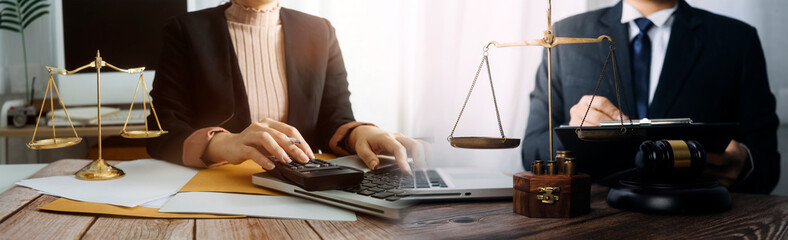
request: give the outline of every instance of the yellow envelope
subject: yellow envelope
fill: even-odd
[[[46,205],[38,208],[44,210],[62,212],[85,213],[94,214],[100,214],[124,216],[142,217],[151,218],[178,218],[191,219],[198,218],[202,219],[209,218],[242,218],[246,216],[200,214],[160,213],[157,208],[152,208],[139,206],[130,208],[101,203],[83,202],[62,198],[60,198]]]
[[[251,180],[251,175],[266,171],[253,161],[248,160],[243,163],[238,165],[227,164],[218,167],[200,170],[179,192],[219,192],[236,193],[257,194],[281,196],[285,194],[271,190],[266,189],[253,184]],[[316,154],[316,158],[327,160],[336,158],[336,156],[329,154]]]

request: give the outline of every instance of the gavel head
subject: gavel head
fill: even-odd
[[[679,140],[662,140],[654,141],[648,140],[641,143],[635,158],[635,165],[644,178],[653,179],[678,178],[691,178],[699,176],[703,171],[706,159],[706,155],[701,145],[697,141],[691,140],[687,141]]]

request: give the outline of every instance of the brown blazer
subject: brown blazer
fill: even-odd
[[[224,12],[230,3],[218,7],[195,12],[173,18],[163,29],[164,42],[159,66],[156,72],[151,95],[163,128],[170,132],[158,138],[152,138],[147,141],[147,151],[152,157],[181,164],[184,140],[196,130],[207,127],[218,126],[236,134],[250,125],[250,114],[244,84],[229,32]],[[280,12],[285,43],[287,89],[289,98],[287,123],[297,128],[315,150],[330,151],[328,144],[332,136],[341,125],[354,121],[350,101],[345,67],[334,29],[327,20],[283,7]],[[156,121],[150,116],[148,121]]]

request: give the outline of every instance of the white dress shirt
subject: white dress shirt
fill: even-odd
[[[647,33],[650,39],[652,52],[651,55],[651,62],[649,84],[649,105],[653,99],[660,77],[671,34],[671,27],[674,20],[673,14],[679,6],[676,3],[672,8],[660,10],[646,17],[655,25],[649,29]],[[633,20],[643,17],[641,13],[625,1],[623,1],[621,23],[628,23],[629,27],[629,42],[633,41],[640,31],[637,25]]]

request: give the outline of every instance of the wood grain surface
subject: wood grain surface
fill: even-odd
[[[593,185],[591,192],[591,212],[582,216],[565,219],[551,219],[529,218],[513,213],[511,199],[475,202],[432,202],[419,204],[406,210],[401,220],[390,220],[358,213],[358,222],[342,222],[257,218],[227,219],[162,219],[132,218],[84,214],[68,214],[38,211],[37,208],[57,199],[23,187],[14,187],[0,195],[0,239],[511,239],[515,238],[544,239],[720,239],[740,238],[757,239],[788,239],[788,197],[741,194],[733,194],[733,209],[722,213],[672,216],[647,214],[623,211],[611,208],[605,203],[607,188]],[[86,164],[88,160],[62,160],[51,164],[37,173],[32,177],[39,177],[71,174]]]
[[[309,222],[313,229],[317,231],[321,238],[326,239],[391,239],[400,236],[403,232],[400,226],[401,221],[395,220],[383,219],[364,214],[357,214],[358,221],[354,222],[310,221]]]
[[[240,219],[198,219],[196,222],[196,238],[199,239],[320,239],[318,236],[305,221],[301,220],[277,219],[255,218],[242,218]]]
[[[115,239],[121,236],[125,239],[192,239],[193,233],[194,219],[161,219],[139,218],[132,218],[103,216],[96,219],[83,237],[83,239]]]
[[[91,216],[53,213],[37,211],[37,208],[57,199],[56,197],[43,195],[33,200],[18,212],[3,221],[0,225],[0,237],[10,239],[73,239],[80,238],[89,227],[95,217]]]

